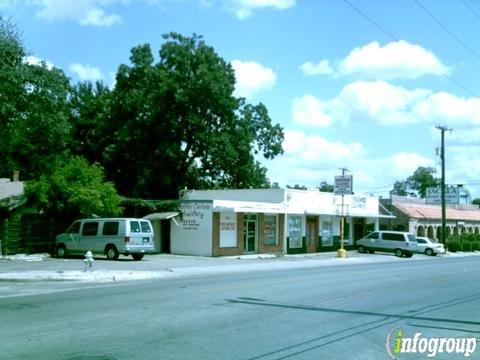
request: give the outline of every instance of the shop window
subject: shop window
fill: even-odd
[[[289,247],[291,248],[302,248],[301,224],[301,216],[289,216],[288,219]]]
[[[267,245],[277,245],[278,241],[278,228],[277,223],[278,225],[277,216],[275,215],[265,215],[264,218],[264,244]]]

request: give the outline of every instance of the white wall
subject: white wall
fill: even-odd
[[[182,220],[176,221],[180,224],[177,226],[173,221],[171,225],[171,254],[205,256],[212,256],[212,249],[213,245],[212,236],[212,213],[213,205],[212,201],[183,201],[181,204]]]

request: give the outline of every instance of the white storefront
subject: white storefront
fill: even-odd
[[[346,195],[342,196],[310,190],[276,189],[249,189],[247,190],[224,190],[186,191],[182,197],[181,208],[182,214],[171,227],[171,252],[175,254],[183,254],[207,256],[237,255],[247,253],[299,253],[336,250],[339,246],[340,228],[340,219],[343,214],[345,221],[344,230],[346,247],[354,245],[354,240],[369,231],[379,230],[379,204],[378,197],[363,195]]]

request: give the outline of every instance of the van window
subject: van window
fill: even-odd
[[[149,222],[145,221],[142,221],[140,222],[141,226],[141,231],[144,233],[150,233],[151,231],[151,230]]]
[[[407,234],[408,241],[415,241],[416,239],[416,237],[412,234]]]
[[[379,234],[378,232],[374,232],[368,235],[367,236],[368,239],[371,239],[378,240]]]
[[[382,238],[383,240],[396,241],[405,241],[404,235],[399,233],[391,233],[385,232],[387,233],[382,233]]]
[[[97,235],[98,227],[99,223],[97,222],[87,222],[83,224],[82,235],[85,236],[93,236]]]
[[[102,234],[106,236],[113,236],[118,235],[119,223],[118,221],[113,221],[115,222],[105,222],[103,226]]]
[[[140,231],[140,226],[138,221],[130,221],[130,231],[133,233],[139,233]]]
[[[75,221],[66,231],[66,233],[71,234],[78,234],[80,230],[80,225],[81,225],[80,221]]]

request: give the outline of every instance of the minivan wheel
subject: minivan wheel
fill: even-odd
[[[139,261],[143,259],[144,255],[145,254],[132,254],[132,258],[136,261]]]
[[[366,251],[365,247],[362,245],[361,244],[358,248],[358,252],[361,253],[365,253]]]
[[[425,254],[429,256],[435,255],[433,253],[433,250],[429,248],[428,247],[425,251]]]
[[[404,256],[403,255],[403,251],[400,249],[396,249],[395,252],[395,256],[400,257]]]
[[[117,250],[115,246],[112,245],[107,247],[105,252],[108,259],[111,260],[117,260],[119,256],[118,250]]]
[[[67,253],[65,245],[61,244],[57,246],[56,251],[56,256],[59,258],[65,258],[67,254]]]

